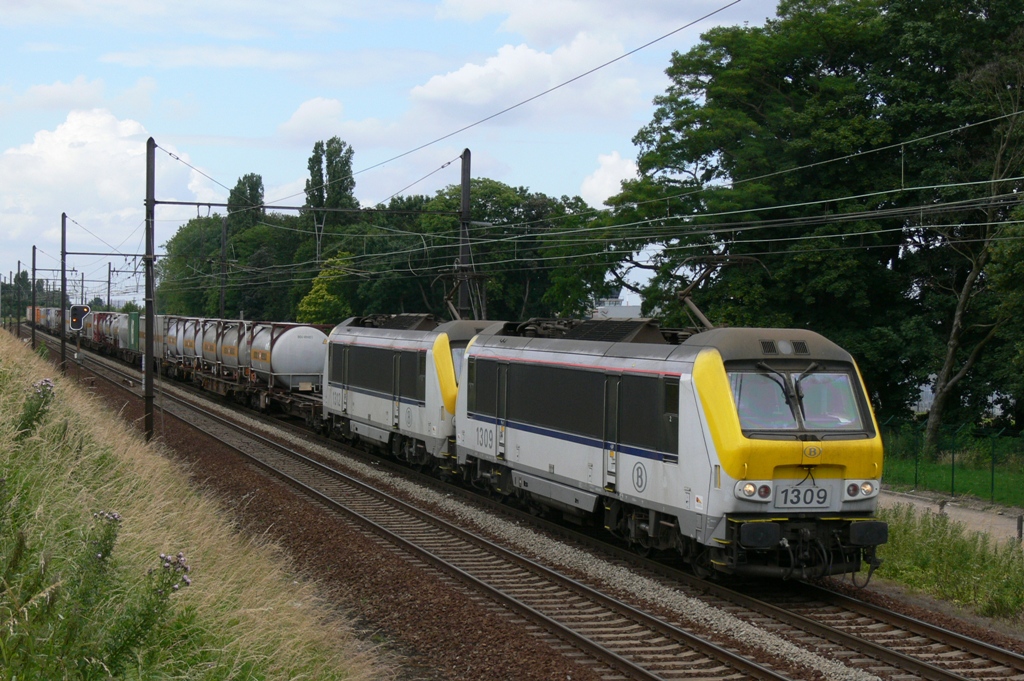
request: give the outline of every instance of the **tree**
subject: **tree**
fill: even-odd
[[[157,292],[157,308],[162,313],[170,312],[183,315],[204,316],[210,313],[207,307],[207,290],[219,287],[219,264],[221,225],[221,216],[215,214],[210,217],[192,219],[178,230],[172,238],[162,245],[166,255],[158,260],[156,267],[158,283]]]
[[[912,1],[892,0],[884,5],[884,40],[895,47],[891,55],[880,63],[874,86],[886,104],[883,114],[902,138],[921,138],[969,124],[981,123],[909,148],[905,162],[929,189],[914,198],[918,201],[949,206],[944,214],[906,221],[910,236],[907,260],[914,270],[914,290],[923,307],[930,313],[935,335],[933,398],[926,427],[926,448],[936,450],[943,417],[952,400],[963,393],[961,383],[979,369],[979,361],[1012,316],[992,287],[990,272],[995,250],[1011,224],[1009,217],[1024,185],[1018,177],[1024,162],[1024,128],[1021,121],[1024,86],[1024,20],[1018,3],[1005,0]],[[981,410],[989,395],[974,399]]]
[[[640,176],[611,201],[616,218],[625,225],[615,277],[647,265],[653,274],[644,308],[657,307],[671,322],[689,321],[674,295],[709,258],[744,256],[757,264],[722,267],[694,293],[699,303],[717,323],[809,327],[839,342],[857,356],[882,418],[908,415],[919,385],[933,375],[943,396],[933,408],[928,431],[935,434],[946,402],[957,395],[957,385],[979,367],[977,360],[1002,327],[1000,307],[990,296],[988,269],[1007,214],[1021,191],[1013,177],[1021,166],[1018,122],[1021,14],[1018,3],[1004,0],[784,0],[776,19],[759,28],[713,28],[689,53],[673,55],[668,92],[657,99],[654,119],[637,134]],[[1004,114],[1001,123],[952,130]],[[649,266],[639,255],[655,253]]]
[[[552,267],[546,257],[546,248],[561,246],[563,259],[569,241],[549,241],[549,235],[558,230],[581,202],[561,201],[540,193],[533,193],[524,187],[515,188],[493,180],[480,178],[471,180],[470,239],[472,246],[471,264],[477,273],[484,276],[482,287],[477,283],[473,296],[474,315],[478,318],[503,319],[523,319],[536,316],[551,316],[554,307],[544,298],[551,284]],[[425,231],[448,239],[446,244],[440,241],[432,265],[436,270],[454,272],[454,264],[459,252],[461,195],[461,186],[451,185],[439,193],[427,206],[431,213],[424,216],[422,223]]]
[[[314,280],[310,292],[303,298],[298,307],[297,321],[315,324],[330,324],[335,325],[352,315],[352,310],[347,300],[343,285],[347,273],[346,264],[350,254],[339,254],[324,263],[323,268]]]
[[[717,27],[702,36],[702,42],[685,54],[673,54],[668,92],[657,98],[654,119],[637,133],[639,179],[624,184],[623,192],[610,202],[616,219],[624,225],[615,275],[622,281],[631,269],[646,267],[653,276],[644,291],[646,312],[656,311],[674,326],[695,323],[675,295],[715,259],[732,258],[748,264],[720,266],[693,294],[714,324],[807,327],[821,332],[873,362],[862,364],[876,404],[893,414],[906,413],[921,377],[916,364],[902,359],[909,340],[920,334],[897,262],[901,243],[900,222],[876,214],[887,200],[874,194],[898,180],[898,170],[882,156],[860,154],[891,142],[889,126],[878,115],[868,76],[882,46],[878,40],[882,27],[874,1],[782,1],[778,18],[762,27]],[[893,314],[880,319],[879,309],[889,309]]]
[[[354,197],[355,183],[352,167],[354,151],[348,144],[335,136],[325,142],[317,141],[308,162],[310,176],[305,185],[306,203],[311,224],[318,232],[317,255],[321,253],[319,241],[323,233],[328,233],[338,226],[351,224],[358,219],[359,201]],[[328,211],[316,210],[325,208],[333,210]]]
[[[264,205],[264,188],[261,175],[254,173],[249,173],[239,178],[234,188],[230,191],[228,199],[228,235],[232,236],[255,226],[264,218],[266,212]]]

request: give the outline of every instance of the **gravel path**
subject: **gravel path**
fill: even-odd
[[[963,524],[969,531],[987,533],[996,541],[1017,541],[1019,537],[1019,520],[1024,514],[1024,509],[998,506],[979,501],[964,498],[952,499],[947,495],[921,492],[901,492],[883,491],[880,498],[880,506],[889,507],[899,504],[911,504],[921,511],[929,511],[935,513],[945,513],[952,520]]]

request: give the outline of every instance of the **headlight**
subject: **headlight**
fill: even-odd
[[[845,487],[844,500],[849,501],[855,501],[874,498],[879,494],[879,481],[875,480],[847,480],[847,486]]]
[[[771,502],[774,491],[772,481],[768,480],[742,480],[735,483],[734,492],[735,497],[743,501],[751,501],[761,503]]]

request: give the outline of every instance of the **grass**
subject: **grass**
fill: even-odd
[[[942,461],[933,461],[922,459],[918,461],[885,457],[884,482],[891,487],[904,490],[915,489],[928,490],[954,496],[969,496],[1007,506],[1024,507],[1024,470],[1019,466],[998,466],[994,475],[989,467],[971,467],[957,462],[954,479],[951,457],[947,454]]]
[[[967,531],[962,523],[951,521],[947,515],[918,511],[911,505],[899,504],[890,508],[879,510],[879,517],[889,523],[889,542],[880,548],[879,553],[883,560],[879,575],[913,589],[970,609],[980,615],[1003,619],[1018,625],[1024,624],[1024,551],[1019,543],[1011,541],[995,543],[987,534]]]
[[[1017,625],[1024,625],[1024,555],[1020,544],[1013,542],[995,543],[987,534],[967,531],[964,525],[943,514],[916,511],[912,505],[899,504],[891,508],[879,510],[879,516],[890,524],[889,542],[878,550],[884,561],[879,574],[906,587],[964,607],[980,615],[999,618]],[[887,434],[885,439],[886,453],[883,482],[894,489],[919,489],[959,496],[971,496],[1008,506],[1024,507],[1024,445],[1019,437],[978,438],[964,428],[944,440],[945,449],[930,457],[922,453],[923,437],[911,428]],[[996,463],[993,475],[993,456]]]
[[[350,624],[317,598],[315,588],[286,572],[287,559],[273,547],[236,535],[213,501],[193,491],[172,462],[123,428],[117,419],[8,334],[0,332],[0,679],[370,679],[390,676],[390,672],[353,633]]]

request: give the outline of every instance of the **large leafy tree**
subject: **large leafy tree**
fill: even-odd
[[[158,288],[156,293],[157,309],[162,313],[171,313],[185,315],[206,315],[210,313],[207,308],[208,291],[219,286],[219,260],[222,218],[219,214],[208,217],[194,218],[184,225],[162,246],[166,255],[157,261]]]
[[[999,341],[1001,329],[1013,318],[990,279],[993,256],[1011,223],[1009,219],[1024,184],[1019,178],[1024,162],[1024,101],[1024,15],[1018,2],[999,0],[910,1],[890,0],[884,6],[884,41],[894,47],[876,66],[873,86],[884,105],[880,109],[900,139],[925,139],[906,147],[904,166],[923,189],[907,195],[920,205],[942,205],[944,212],[907,219],[908,248],[906,263],[914,278],[911,294],[922,307],[933,332],[933,360],[929,363],[934,397],[926,427],[926,445],[936,448],[945,411],[973,404],[975,413],[986,408],[989,396],[980,391],[994,387],[984,355]],[[954,134],[932,136],[964,126]]]
[[[560,308],[546,295],[552,284],[552,273],[557,264],[565,264],[570,243],[564,236],[579,222],[582,202],[567,198],[560,200],[520,187],[514,187],[492,180],[480,178],[470,181],[470,223],[468,232],[471,248],[471,265],[475,272],[472,301],[474,315],[478,318],[503,319],[523,319],[536,316],[549,316]],[[432,261],[434,267],[454,273],[454,263],[460,252],[460,228],[461,186],[452,185],[442,191],[426,206],[431,212],[422,219],[425,230],[446,242],[438,241]]]
[[[888,197],[874,195],[880,187],[891,186],[899,171],[878,155],[860,155],[892,141],[888,125],[877,117],[868,75],[879,51],[881,27],[875,2],[781,2],[778,18],[758,28],[726,27],[710,30],[696,48],[672,58],[669,90],[658,99],[654,119],[637,134],[639,177],[611,202],[620,220],[628,224],[621,252],[653,254],[646,305],[679,324],[691,323],[675,295],[707,267],[717,268],[693,296],[715,324],[809,327],[826,334],[861,357],[877,404],[897,412],[910,402],[919,376],[899,354],[920,333],[903,295],[903,277],[894,265],[900,246],[899,222],[878,216]],[[635,255],[625,255],[617,273],[644,263]],[[877,310],[888,309],[893,314],[880,320]]]
[[[947,374],[956,384],[986,336],[999,331],[995,307],[957,291],[985,291],[988,251],[1006,214],[995,199],[1009,191],[1006,174],[1019,165],[1008,118],[1005,130],[981,129],[960,139],[936,134],[1017,106],[1008,93],[1021,92],[1012,80],[1014,20],[1008,22],[1011,2],[904,2],[876,0],[789,0],[779,4],[778,17],[759,28],[728,27],[711,30],[688,54],[675,54],[668,73],[673,83],[660,98],[653,120],[638,133],[640,177],[611,202],[617,219],[624,225],[615,275],[646,265],[653,273],[646,304],[681,324],[688,320],[674,294],[712,261],[717,269],[694,294],[713,321],[726,324],[803,326],[818,330],[850,349],[859,360],[884,418],[907,413],[918,386],[953,360]],[[953,199],[972,199],[973,220],[947,214]],[[970,179],[1001,183],[975,193],[962,187]],[[968,331],[952,350],[955,328]],[[954,190],[918,189],[960,183]]]
[[[229,194],[228,203],[228,235],[233,235],[257,225],[264,217],[266,212],[264,206],[264,188],[261,174],[250,173],[241,177]]]
[[[226,218],[216,215],[189,220],[164,246],[167,255],[158,262],[158,284],[157,300],[159,309],[180,314],[213,317],[219,316],[221,295],[223,290],[226,317],[244,316],[250,319],[289,320],[295,317],[290,294],[295,279],[308,283],[316,273],[313,264],[295,264],[296,254],[305,239],[312,239],[311,232],[304,230],[299,217],[266,212],[263,206],[262,178],[256,174],[248,174],[239,179],[229,198],[229,213],[226,219],[226,240],[223,259],[221,244]]]
[[[299,303],[296,321],[307,323],[336,325],[353,314],[348,299],[345,282],[347,273],[346,268],[347,254],[339,254],[326,261],[320,272],[314,280],[311,290]]]

